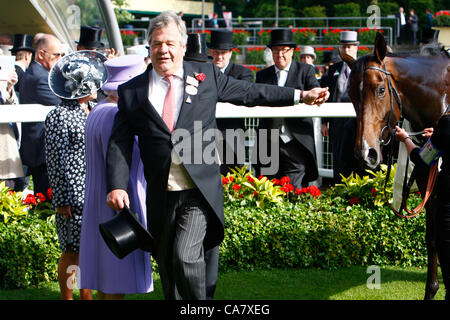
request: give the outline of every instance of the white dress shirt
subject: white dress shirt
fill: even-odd
[[[168,81],[161,76],[153,68],[150,75],[149,100],[156,110],[161,117],[163,109],[165,97],[169,87]],[[184,92],[184,71],[181,67],[173,76],[172,84],[174,92],[175,98],[174,100],[175,104],[175,125],[176,125],[183,101]]]
[[[285,143],[289,142],[294,138],[287,126],[284,118],[278,118],[273,121],[274,128],[278,128],[279,130],[281,140]],[[291,64],[282,70],[278,69],[276,65],[274,65],[277,77],[277,82],[278,86],[283,87],[285,86]],[[300,90],[296,90],[296,95],[298,91]]]
[[[177,153],[173,150],[170,169],[168,179],[168,186],[167,190],[171,191],[188,190],[196,187],[181,161]],[[169,87],[169,83],[153,69],[150,74],[149,97],[150,102],[156,110],[158,114],[162,117],[162,113],[164,104],[165,97]],[[174,90],[175,102],[175,125],[176,125],[182,106],[184,94],[184,71],[182,67],[173,75],[172,84],[172,90]]]

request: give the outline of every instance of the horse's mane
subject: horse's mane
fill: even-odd
[[[446,57],[450,59],[450,54],[445,48],[445,47],[436,42],[432,42],[421,46],[420,49],[408,51],[391,52],[387,53],[387,57],[401,58],[412,57],[435,57],[439,56]],[[361,56],[357,59],[353,65],[354,70],[352,71],[360,72],[364,69],[368,62],[372,60],[374,56],[372,53]]]

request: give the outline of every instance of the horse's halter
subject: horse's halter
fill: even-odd
[[[379,71],[387,75],[388,88],[390,96],[390,111],[387,123],[383,128],[380,133],[380,146],[388,146],[391,141],[393,134],[394,128],[390,126],[391,118],[393,114],[394,108],[393,98],[394,94],[399,108],[400,116],[402,112],[402,102],[399,94],[397,90],[393,85],[391,80],[392,74],[388,71],[384,62],[383,63],[384,69],[377,67],[370,66],[364,69],[363,74],[367,69],[371,69]],[[389,140],[384,143],[383,134],[385,130],[389,130]],[[360,86],[360,94],[362,99],[362,86]]]

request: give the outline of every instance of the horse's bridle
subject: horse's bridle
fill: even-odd
[[[402,103],[401,98],[397,90],[393,85],[391,80],[392,74],[388,71],[384,62],[383,63],[384,69],[378,67],[370,66],[364,69],[363,72],[368,69],[371,69],[379,71],[387,75],[388,88],[390,96],[390,110],[387,123],[383,128],[380,133],[380,145],[384,146],[388,145],[391,141],[393,134],[395,130],[390,124],[394,109],[393,96],[395,95],[396,100],[399,108],[399,114],[402,115]],[[389,130],[389,140],[384,143],[383,134],[385,130]],[[361,94],[362,96],[362,87],[360,87]]]

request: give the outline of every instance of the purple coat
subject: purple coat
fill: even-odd
[[[106,199],[107,195],[106,180],[106,169],[105,162],[108,143],[112,128],[114,118],[117,111],[117,104],[102,101],[93,108],[87,119],[85,132],[86,138],[86,187],[83,214],[79,260],[79,287],[97,290],[111,294],[123,294],[146,293],[153,290],[152,272],[149,253],[139,250],[134,251],[123,259],[118,259],[110,250],[105,243],[99,231],[99,224],[112,219],[116,213],[107,206]],[[141,222],[146,226],[146,183],[143,171],[143,166],[140,160],[139,149],[136,142],[133,153],[128,190],[130,201],[130,209],[138,214]]]

